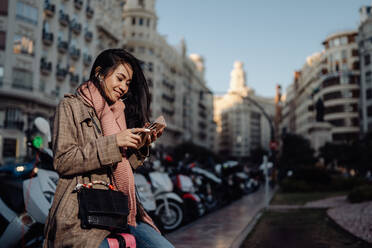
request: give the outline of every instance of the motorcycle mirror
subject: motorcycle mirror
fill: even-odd
[[[37,129],[47,137],[47,141],[50,142],[51,140],[50,126],[48,121],[45,118],[41,117],[37,117],[34,122],[35,125]]]

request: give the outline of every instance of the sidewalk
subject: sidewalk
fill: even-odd
[[[249,228],[251,222],[254,221],[254,217],[265,207],[265,191],[262,186],[260,190],[252,194],[248,195],[237,201],[219,210],[199,219],[188,225],[179,229],[165,236],[176,248],[213,248],[227,248],[234,247],[243,237],[243,241],[247,233],[247,228]],[[270,191],[269,195],[270,199],[273,195],[274,191]]]

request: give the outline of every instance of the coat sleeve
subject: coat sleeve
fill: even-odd
[[[82,146],[78,146],[78,129],[77,125],[81,123],[76,123],[73,114],[72,108],[67,99],[65,98],[59,104],[55,115],[52,141],[54,154],[54,167],[60,176],[70,176],[89,172],[100,168],[106,165],[112,165],[122,160],[122,156],[116,140],[116,135],[104,136],[91,140]]]

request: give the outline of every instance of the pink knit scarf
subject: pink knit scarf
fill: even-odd
[[[109,106],[96,87],[92,82],[88,81],[78,88],[78,94],[93,107],[100,122],[104,136],[114,135],[126,129],[127,129],[125,116],[124,112],[125,106],[122,101],[116,101],[113,105]],[[114,171],[114,177],[118,190],[122,192],[128,196],[129,213],[128,220],[128,224],[132,226],[136,226],[136,208],[135,185],[133,173],[129,162],[125,156],[124,150],[122,150],[122,161],[118,163],[116,168]],[[150,217],[146,213],[145,217],[145,221],[157,230]]]

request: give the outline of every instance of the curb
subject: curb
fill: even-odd
[[[241,232],[238,236],[233,242],[230,246],[229,248],[239,248],[242,244],[248,235],[253,229],[254,228],[261,217],[264,211],[264,209],[261,209],[255,216]]]
[[[335,219],[329,214],[329,210],[331,210],[332,209],[328,209],[326,212],[326,214],[331,223],[339,228],[345,232],[352,236],[356,239],[365,244],[372,245],[372,243],[362,237],[357,235],[349,230],[339,223],[338,223],[336,219]]]
[[[234,240],[230,246],[228,247],[231,248],[240,248],[240,247],[245,240],[246,238],[256,225],[258,221],[259,221],[263,214],[263,213],[269,209],[269,207],[263,207],[258,211],[252,219],[247,225],[239,234]],[[275,195],[278,189],[278,187],[275,187],[269,200],[270,203],[272,199]]]

